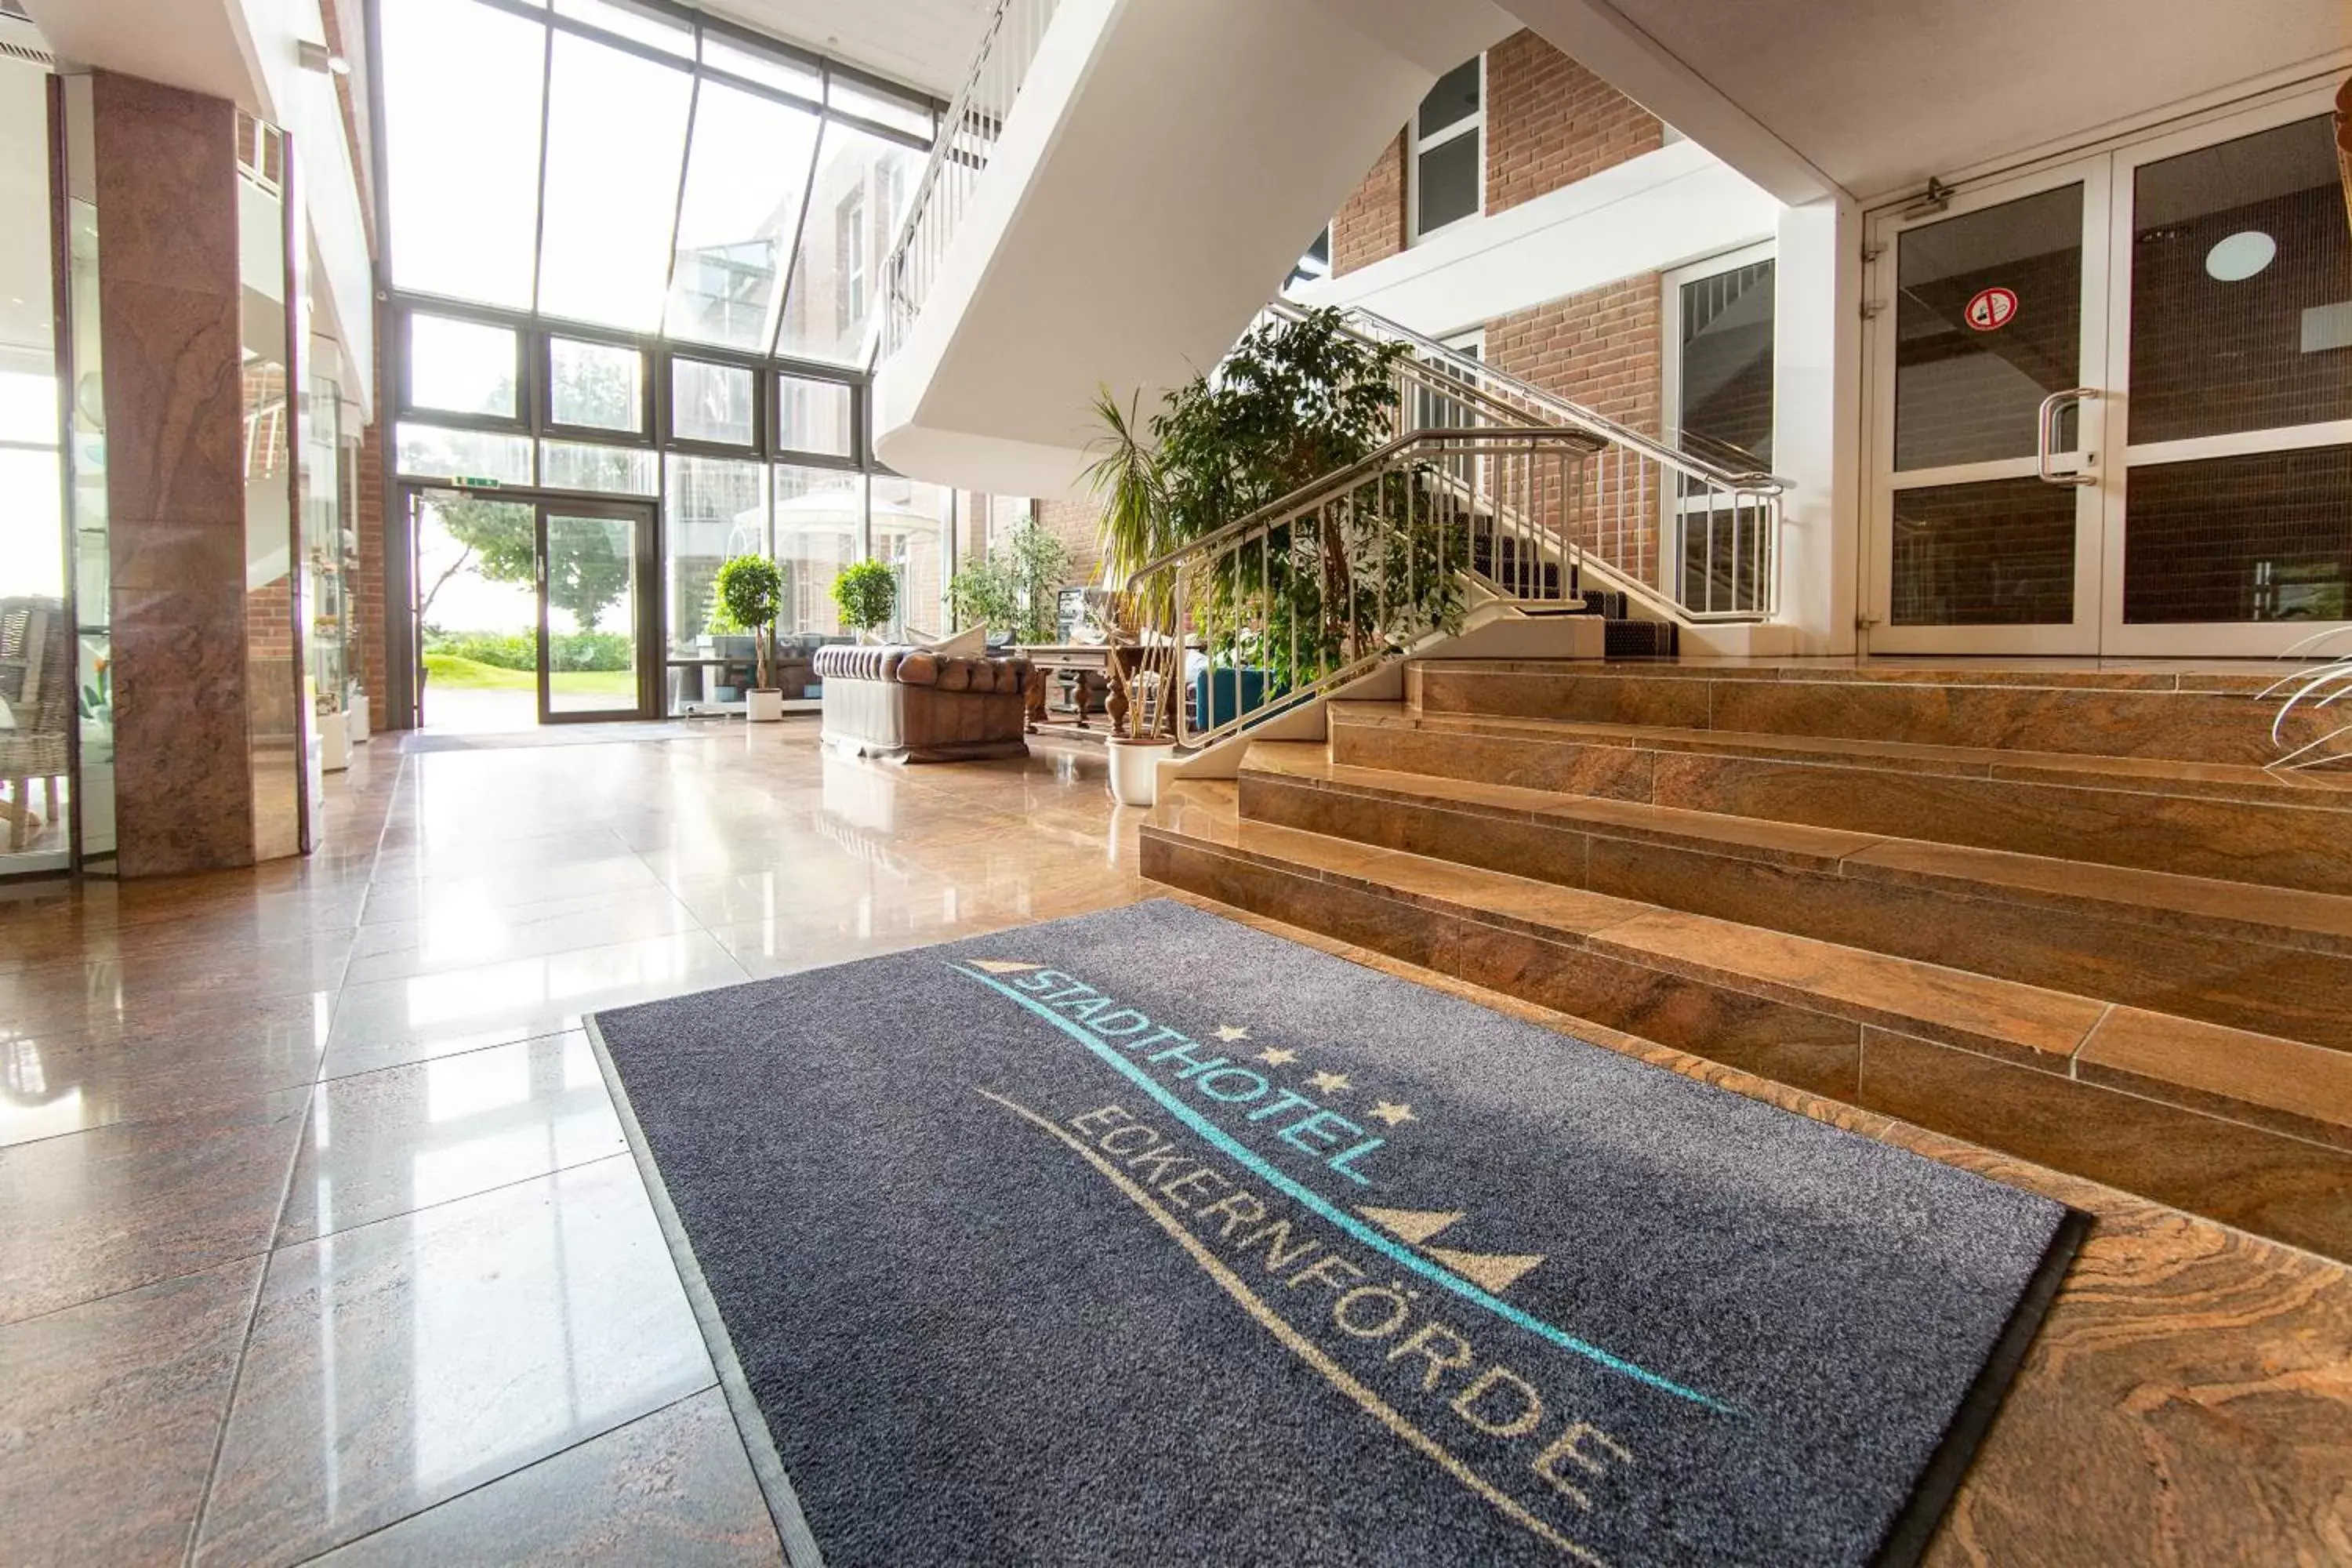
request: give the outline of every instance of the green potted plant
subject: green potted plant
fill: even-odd
[[[747,694],[747,719],[758,722],[780,721],[782,715],[782,692],[772,682],[773,626],[781,612],[783,590],[782,573],[772,560],[757,554],[731,558],[721,566],[714,584],[718,603],[729,620],[753,634],[758,685]]]
[[[860,561],[844,569],[833,582],[831,593],[843,623],[861,637],[887,623],[893,614],[896,593],[896,578],[889,565],[877,560]]]
[[[1123,589],[1133,574],[1171,546],[1171,521],[1160,458],[1143,438],[1135,399],[1124,410],[1107,387],[1099,391],[1094,409],[1102,432],[1089,448],[1096,456],[1085,475],[1101,508],[1100,533],[1108,579]],[[1170,694],[1175,692],[1181,652],[1171,597],[1163,582],[1146,585],[1144,601],[1124,604],[1122,618],[1131,617],[1144,652],[1130,688],[1148,675],[1156,689],[1154,701],[1140,704],[1129,695],[1129,734],[1108,740],[1110,789],[1121,805],[1150,805],[1156,802],[1159,764],[1175,754]]]

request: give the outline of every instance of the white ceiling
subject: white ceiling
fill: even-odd
[[[953,97],[976,51],[992,0],[707,0],[702,8],[714,16],[734,20],[764,34],[804,47],[948,100]]]
[[[1505,0],[1526,23],[1739,167],[1741,120],[1846,191],[1865,199],[2101,131],[2123,121],[2352,49],[2352,5],[2330,0]],[[1673,73],[1685,89],[1715,94],[1730,114],[1660,100],[1675,94]],[[1776,189],[1789,182],[1745,166],[1741,171]]]

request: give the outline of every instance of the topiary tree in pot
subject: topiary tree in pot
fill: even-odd
[[[758,683],[747,697],[747,717],[753,721],[781,721],[782,694],[773,682],[773,626],[782,610],[784,582],[779,566],[763,555],[741,555],[724,562],[713,584],[718,606],[730,622],[753,634]]]
[[[884,562],[869,560],[850,564],[836,576],[832,585],[832,595],[844,625],[862,637],[890,620],[895,605],[896,581],[892,568]]]

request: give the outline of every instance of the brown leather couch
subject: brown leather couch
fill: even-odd
[[[1028,659],[1018,658],[959,658],[901,646],[830,646],[816,650],[814,670],[823,684],[823,734],[826,743],[859,754],[912,763],[947,762],[1024,755]]]

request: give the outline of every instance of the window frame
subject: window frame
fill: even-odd
[[[870,374],[828,363],[668,342],[657,337],[531,318],[528,312],[479,306],[460,307],[435,299],[394,297],[383,344],[387,384],[394,391],[393,422],[527,437],[532,449],[532,484],[509,483],[504,489],[538,490],[540,442],[547,440],[742,459],[869,473],[886,471],[870,451]],[[516,415],[512,417],[458,413],[417,405],[409,395],[408,321],[415,315],[447,318],[513,331],[517,345]],[[636,433],[557,422],[552,408],[552,344],[556,338],[635,351],[646,372],[641,390],[643,427]],[[680,360],[740,369],[751,375],[752,429],[747,443],[678,436],[671,389],[674,362]],[[849,402],[849,452],[815,452],[785,446],[781,437],[781,376],[845,387]],[[387,479],[390,483],[445,484],[447,476],[409,473],[388,452]],[[605,492],[551,490],[554,494],[589,496]]]
[[[1660,272],[1659,427],[1662,443],[1680,452],[1683,433],[1682,300],[1685,286],[1769,261],[1775,264],[1775,323],[1778,319],[1777,238],[1756,241]],[[1660,485],[1658,556],[1661,578],[1668,578],[1676,602],[1684,602],[1682,575],[1688,557],[1684,533],[1686,518],[1708,513],[1707,497],[1685,495],[1681,484]],[[1778,448],[1779,407],[1776,384],[1773,414],[1774,447]]]
[[[644,447],[656,446],[656,405],[660,400],[654,383],[652,358],[642,341],[625,333],[567,327],[541,327],[536,333],[536,371],[538,401],[533,434],[550,438]],[[558,339],[602,347],[626,349],[638,354],[640,371],[638,430],[632,432],[599,426],[570,424],[558,420],[553,408],[552,348]]]
[[[1764,239],[1716,254],[1661,272],[1660,423],[1662,440],[1679,450],[1683,417],[1681,340],[1683,321],[1682,295],[1685,286],[1768,261],[1776,263],[1776,321],[1777,318],[1777,239]],[[1774,416],[1776,438],[1779,409],[1775,401]]]
[[[395,420],[496,433],[534,433],[537,379],[533,373],[530,329],[509,314],[489,307],[468,307],[435,300],[422,300],[399,307],[386,348],[394,361],[389,380],[393,387]],[[414,319],[419,315],[508,331],[513,333],[516,351],[514,415],[506,416],[455,411],[418,404],[415,398],[410,336]]]
[[[696,100],[705,79],[817,116],[820,125],[836,124],[928,155],[935,146],[947,104],[930,94],[668,0],[623,0],[628,8],[677,22],[691,44],[687,55],[676,54],[558,12],[544,0],[468,0],[473,4],[547,27],[540,99],[540,173],[532,195],[539,221],[530,267],[531,301],[529,309],[483,305],[401,286],[390,208],[388,146],[380,139],[375,161],[379,277],[389,281],[388,296],[397,303],[446,305],[445,314],[485,310],[501,321],[520,315],[536,324],[568,325],[577,336],[621,333],[659,342],[668,309],[668,285],[675,279],[677,203],[673,202],[662,313],[652,331],[639,335],[604,324],[572,321],[540,309],[539,293],[544,271],[546,182],[555,34],[566,34],[688,75],[690,85],[688,123],[680,149],[679,197],[692,160]],[[704,37],[715,37],[732,47],[814,68],[815,97],[805,97],[705,62]],[[928,138],[834,105],[835,78],[928,115],[932,132]],[[757,357],[787,363],[797,357],[779,353],[784,306],[801,257],[798,233],[778,275],[776,311]],[[382,58],[382,19],[377,5],[369,6],[371,58]],[[804,183],[803,225],[822,155],[821,139]],[[376,79],[371,82],[371,108],[383,125],[385,87]],[[869,274],[884,258],[868,257]]]
[[[1405,212],[1407,247],[1486,216],[1488,190],[1486,132],[1489,110],[1489,89],[1486,51],[1475,56],[1478,69],[1478,107],[1475,111],[1425,137],[1421,132],[1418,103],[1406,125]],[[1475,164],[1478,199],[1471,212],[1425,230],[1421,224],[1422,161],[1425,155],[1465,137],[1476,137]]]

